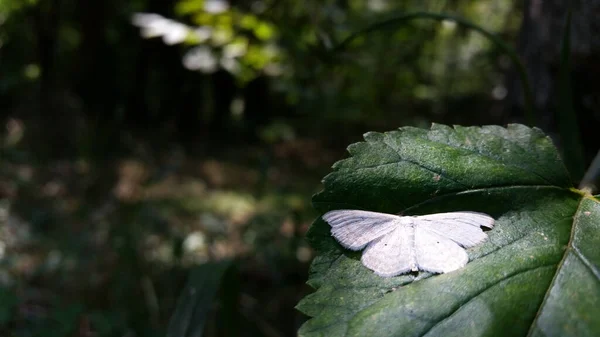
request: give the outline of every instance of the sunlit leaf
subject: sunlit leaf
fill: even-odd
[[[203,10],[204,8],[204,0],[183,0],[178,2],[175,6],[175,12],[179,15],[184,15],[196,13]]]
[[[212,26],[214,23],[214,19],[215,19],[214,15],[208,14],[210,13],[200,12],[202,13],[195,14],[192,19],[194,23],[200,26],[206,26],[204,25]]]
[[[235,36],[235,32],[233,31],[233,27],[229,26],[217,26],[219,27],[215,27],[213,34],[211,38],[213,43],[216,45],[222,45],[230,42]]]
[[[216,25],[221,26],[227,26],[231,27],[233,23],[233,17],[231,13],[225,13],[218,15],[216,18]]]
[[[269,40],[269,39],[273,38],[276,32],[275,28],[273,25],[263,22],[259,23],[254,29],[254,33],[257,38],[263,41]]]
[[[254,15],[248,14],[242,16],[239,22],[239,24],[241,28],[251,30],[255,28],[259,21],[258,20]]]
[[[246,52],[248,47],[248,39],[245,37],[236,37],[232,42],[223,47],[223,56],[227,58],[232,58],[244,56]]]
[[[352,157],[334,164],[334,171],[324,179],[325,190],[313,197],[313,204],[322,213],[334,209],[361,209],[395,214],[418,215],[460,210],[479,211],[492,215],[497,223],[485,243],[468,250],[470,263],[459,271],[438,275],[420,273],[382,279],[360,263],[360,253],[345,250],[331,237],[328,224],[317,218],[307,237],[319,253],[312,266],[309,284],[317,290],[299,303],[298,309],[312,318],[299,329],[302,336],[524,336],[600,336],[600,249],[600,203],[593,197],[572,189],[570,178],[549,138],[538,130],[519,125],[452,128],[435,124],[430,130],[407,128],[385,133],[366,133],[364,142],[353,144],[348,149]]]

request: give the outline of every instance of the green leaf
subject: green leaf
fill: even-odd
[[[274,37],[276,33],[276,28],[272,25],[268,23],[264,22],[260,22],[254,29],[254,34],[258,39],[262,41],[266,41]]]
[[[179,15],[186,15],[191,14],[205,10],[204,9],[204,1],[202,0],[183,0],[178,2],[175,6],[175,13]]]
[[[259,23],[259,21],[257,17],[251,14],[243,14],[239,20],[239,24],[242,28],[250,30],[254,29]]]
[[[167,337],[201,337],[203,334],[208,315],[213,306],[213,301],[218,292],[221,281],[227,270],[231,266],[231,261],[208,262],[193,270],[186,286],[180,295],[175,312],[171,318],[169,324]]]
[[[382,279],[360,264],[360,252],[345,251],[330,235],[329,226],[319,218],[314,223],[306,236],[319,253],[313,263],[308,284],[318,290],[302,300],[296,308],[312,317],[299,330],[301,336],[524,336],[585,336],[600,335],[600,226],[600,206],[597,199],[572,188],[570,179],[553,144],[540,130],[520,125],[472,127],[434,125],[430,131],[408,127],[385,133],[366,133],[364,142],[348,146],[351,157],[336,163],[333,172],[324,179],[325,190],[313,197],[313,205],[322,213],[335,209],[361,209],[396,214],[415,215],[464,210],[486,212],[497,220],[485,243],[467,250],[470,260],[466,267],[451,273],[434,275],[423,272]]]

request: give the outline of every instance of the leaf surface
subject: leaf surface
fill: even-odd
[[[417,215],[455,211],[475,211],[487,213],[497,220],[487,242],[467,250],[470,260],[467,266],[454,272],[438,275],[421,272],[382,279],[360,263],[361,252],[346,251],[331,237],[329,225],[318,218],[306,235],[318,254],[313,263],[308,284],[317,290],[301,301],[296,308],[311,317],[299,330],[302,336],[600,336],[600,245],[600,206],[597,199],[572,188],[570,178],[551,140],[539,130],[520,125],[472,127],[451,127],[433,124],[431,131],[408,127],[385,133],[366,133],[364,142],[349,145],[350,158],[335,163],[333,172],[324,178],[324,190],[313,197],[313,205],[322,213],[336,209],[360,209],[394,214]]]

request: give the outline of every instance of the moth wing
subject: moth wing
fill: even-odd
[[[415,228],[415,240],[416,260],[419,270],[422,270],[435,273],[446,273],[464,267],[468,262],[468,256],[464,249],[460,247],[457,243],[450,239],[417,225]]]
[[[411,270],[417,270],[414,248],[412,242],[414,231],[412,227],[401,225],[389,233],[382,236],[370,243],[364,251],[360,261],[368,268],[372,270],[378,275],[385,277],[390,277],[405,273]]]
[[[487,235],[480,227],[492,228],[494,224],[494,219],[487,214],[475,212],[451,212],[449,213],[441,213],[422,216],[417,216],[415,222],[417,227],[420,227],[451,240],[466,248],[472,247],[483,242],[487,239]]]
[[[363,248],[370,242],[392,231],[399,223],[400,217],[395,215],[382,213],[356,210],[334,210],[323,215],[323,219],[331,225],[331,233],[345,248],[353,250],[359,250]]]

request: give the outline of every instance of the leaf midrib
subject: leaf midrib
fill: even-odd
[[[589,261],[587,261],[579,251],[577,247],[575,247],[573,243],[577,227],[578,220],[581,215],[580,210],[585,200],[589,199],[597,203],[599,201],[588,195],[584,195],[580,200],[577,208],[573,216],[573,224],[571,227],[571,231],[569,241],[561,260],[558,265],[555,273],[546,291],[544,298],[537,311],[535,317],[530,326],[527,336],[532,336],[537,321],[549,297],[561,269],[568,255],[573,252],[576,257],[580,259],[585,266],[591,271],[593,275],[597,277],[597,280],[600,280],[600,275],[589,265]]]
[[[445,146],[456,150],[463,151],[486,158],[492,161],[497,163],[502,166],[506,166],[515,168],[538,177],[545,181],[550,185],[554,185],[554,183],[545,177],[533,171],[528,167],[523,167],[510,162],[509,163],[503,162],[501,158],[495,157],[488,153],[481,152],[476,150],[457,146],[429,139],[418,137],[416,137],[417,140],[422,140],[430,144],[437,144]],[[388,143],[388,133],[384,134],[383,143],[398,155],[402,161],[403,157],[399,150],[394,147]],[[425,168],[419,164],[418,165]]]
[[[501,185],[497,186],[493,186],[482,188],[463,190],[450,192],[445,194],[438,195],[432,198],[427,199],[423,201],[403,209],[402,211],[398,212],[398,214],[404,214],[409,211],[413,209],[417,208],[429,203],[437,201],[439,199],[453,196],[461,194],[473,193],[480,192],[486,192],[504,189],[531,189],[529,188],[538,189],[555,189],[563,191],[567,189],[552,185]],[[324,200],[317,201],[313,200],[313,205],[318,205],[325,204],[330,205],[334,204],[339,205],[345,205],[353,207],[353,209],[361,210],[365,210],[364,207],[357,205],[345,202],[340,202]]]
[[[435,327],[455,314],[461,307],[475,299],[480,295],[499,285],[501,283],[521,274],[542,268],[557,266],[557,263],[552,263],[516,271],[499,280],[475,293],[465,301],[457,306],[453,311],[435,323],[423,333],[419,336],[424,336]],[[375,299],[370,303],[363,306],[352,314],[347,316],[348,319],[343,319],[341,322],[337,321],[327,325],[319,327],[307,332],[312,332],[324,329],[337,324],[342,324],[344,328],[344,332],[343,336],[348,336],[347,332],[349,328],[349,322],[363,311],[380,301],[383,297]],[[550,290],[552,282],[549,287]]]
[[[499,284],[521,274],[536,270],[538,269],[552,267],[558,265],[555,263],[551,263],[553,264],[548,264],[534,267],[523,270],[516,271],[504,278],[500,279],[488,287],[487,287],[476,293],[472,296],[466,301],[458,305],[457,308],[445,317],[421,334],[421,336],[425,336],[432,330],[437,326],[451,317],[456,313],[465,305],[477,298],[480,295],[499,285]]]

